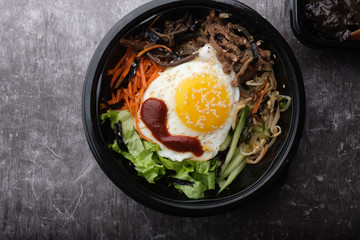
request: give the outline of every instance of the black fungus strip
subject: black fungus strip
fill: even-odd
[[[214,39],[217,41],[221,41],[225,38],[223,34],[219,33],[217,33],[216,35],[215,33]]]
[[[189,186],[193,187],[195,183],[195,182],[192,181],[179,179],[171,177],[166,177],[166,179],[165,180],[170,183],[180,185]]]
[[[199,28],[201,25],[201,23],[205,20],[197,20],[190,26],[189,30],[192,32],[197,32]]]
[[[175,170],[167,169],[166,170],[165,176],[169,176],[177,174],[176,173],[176,171]]]
[[[258,110],[257,113],[261,117],[262,114],[261,113],[267,103],[268,100],[269,102],[270,97],[267,95],[265,95],[262,100],[262,102],[261,102]]]
[[[165,42],[162,38],[149,28],[147,28],[145,32],[144,37],[148,39],[150,42],[160,44],[165,44]]]
[[[175,61],[177,61],[181,58],[174,52],[169,52],[169,53]]]
[[[124,106],[125,101],[126,100],[122,99],[120,101],[114,104],[107,104],[106,102],[106,105],[112,109],[119,109]]]
[[[120,122],[114,124],[114,128],[115,140],[117,141],[118,145],[121,150],[126,151],[128,150],[123,140],[122,133],[122,123]]]
[[[253,57],[253,62],[257,62],[259,58],[259,53],[256,43],[253,41],[250,42],[250,43],[252,51]]]
[[[140,62],[140,58],[136,57],[135,57],[134,61],[132,63],[129,71],[127,75],[120,85],[119,87],[127,88],[128,85],[130,81],[136,74],[137,67]]]

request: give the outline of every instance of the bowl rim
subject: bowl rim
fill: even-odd
[[[100,42],[89,64],[85,78],[83,87],[82,104],[82,117],[85,134],[91,151],[99,165],[112,182],[125,193],[133,199],[141,204],[150,208],[167,214],[183,216],[203,216],[216,214],[231,210],[243,204],[253,198],[266,191],[287,168],[291,158],[295,155],[297,149],[301,138],[305,117],[305,92],[300,68],[290,47],[285,40],[280,34],[269,22],[253,9],[242,3],[234,0],[156,0],[145,4],[135,9],[126,15],[114,25]],[[179,7],[185,7],[183,5],[197,7],[214,8],[221,11],[240,12],[247,14],[252,17],[256,21],[260,21],[269,30],[270,38],[274,38],[280,41],[275,43],[282,51],[277,53],[281,60],[287,80],[293,82],[293,84],[289,84],[290,90],[293,94],[291,124],[290,122],[289,132],[283,145],[275,158],[281,159],[267,169],[263,176],[249,187],[238,193],[225,197],[213,199],[187,200],[186,201],[170,199],[157,195],[139,185],[136,186],[140,188],[135,191],[129,185],[117,182],[111,168],[106,165],[103,159],[109,157],[108,149],[102,148],[102,139],[99,128],[98,109],[98,99],[92,98],[99,93],[100,85],[103,68],[107,62],[107,58],[121,37],[133,29],[132,23],[135,21],[139,24],[159,12],[172,10]]]

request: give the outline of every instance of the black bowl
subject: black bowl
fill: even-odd
[[[103,39],[95,52],[88,68],[83,89],[82,112],[84,128],[89,145],[96,160],[107,176],[126,194],[145,206],[165,213],[186,216],[199,216],[215,214],[231,210],[252,199],[267,190],[286,172],[289,161],[295,154],[301,137],[305,115],[305,95],[301,73],[297,62],[292,51],[284,39],[272,25],[256,12],[247,6],[234,0],[157,0],[139,7],[120,20],[107,34]],[[138,177],[135,170],[130,166],[128,161],[110,150],[107,144],[113,141],[113,137],[107,126],[100,124],[99,117],[101,113],[99,109],[99,100],[107,94],[105,83],[107,77],[104,72],[115,64],[124,49],[118,44],[119,40],[130,32],[137,31],[138,27],[161,13],[170,17],[175,16],[182,16],[186,10],[199,15],[206,13],[211,9],[229,13],[232,21],[236,21],[248,29],[255,39],[264,39],[266,47],[276,55],[274,68],[280,93],[292,96],[291,108],[282,115],[280,123],[283,132],[261,163],[254,166],[247,166],[239,176],[230,186],[229,190],[225,191],[219,196],[206,199],[194,200],[187,199],[184,195],[164,184],[149,184],[142,177]]]
[[[341,42],[336,40],[328,39],[319,36],[319,32],[314,29],[306,18],[305,13],[304,4],[304,0],[290,0],[290,13],[291,27],[295,36],[300,42],[306,46],[311,48],[324,49],[336,49],[340,50],[347,49],[360,49],[360,41],[343,41]]]

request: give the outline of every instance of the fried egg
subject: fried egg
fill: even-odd
[[[198,56],[191,61],[182,64],[174,67],[168,68],[163,72],[149,85],[144,94],[142,99],[142,103],[150,98],[154,98],[164,101],[167,107],[167,124],[168,132],[172,135],[180,135],[184,136],[195,137],[199,140],[204,151],[201,156],[196,156],[191,152],[178,152],[168,148],[154,137],[141,118],[140,109],[138,113],[139,129],[143,135],[161,146],[161,151],[158,152],[160,156],[168,158],[174,161],[181,161],[185,159],[204,161],[211,159],[218,153],[219,147],[226,137],[231,127],[231,117],[234,111],[233,107],[234,103],[239,100],[239,89],[229,84],[236,74],[232,71],[229,75],[223,72],[221,63],[216,59],[216,51],[210,44],[206,44],[205,46],[198,50]]]

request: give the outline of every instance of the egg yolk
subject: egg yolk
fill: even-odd
[[[175,101],[176,111],[179,117],[186,126],[194,130],[201,132],[208,132],[218,128],[224,124],[229,114],[229,97],[226,88],[218,81],[206,73],[201,75],[197,75],[183,80],[177,89],[175,96]]]

